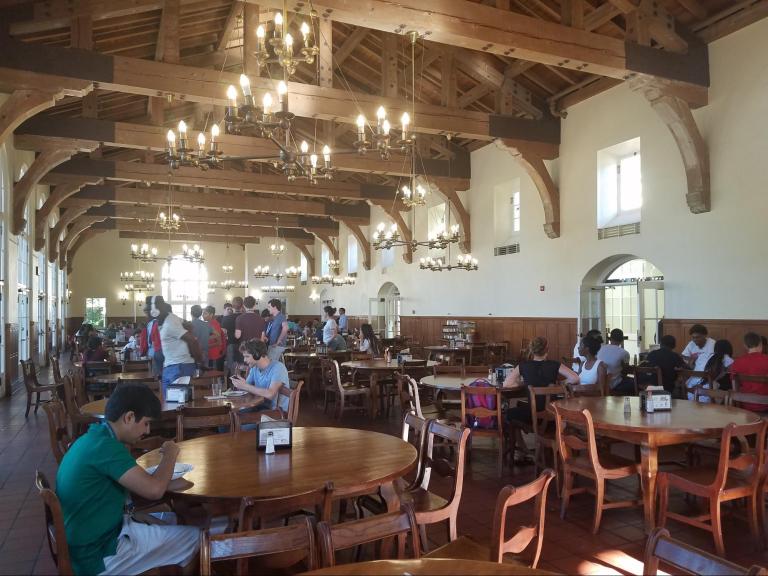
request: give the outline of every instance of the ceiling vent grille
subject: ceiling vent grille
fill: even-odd
[[[501,256],[506,255],[515,254],[520,252],[520,243],[515,243],[506,246],[496,247],[494,249],[494,256]]]
[[[619,237],[638,234],[640,233],[640,222],[628,224],[598,229],[598,238],[599,240]]]

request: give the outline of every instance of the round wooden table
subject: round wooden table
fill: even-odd
[[[423,558],[416,560],[381,560],[344,564],[303,573],[314,576],[336,575],[341,576],[352,575],[401,576],[405,574],[444,576],[479,574],[491,576],[502,575],[510,576],[535,575],[547,575],[553,573],[542,570],[530,568],[520,564],[500,563],[485,561],[458,559],[428,558]]]
[[[313,352],[303,351],[305,352],[285,352],[283,355],[284,358],[306,359],[319,358],[324,356],[324,354],[320,354]]]
[[[641,479],[643,486],[643,497],[645,524],[647,531],[655,527],[655,497],[658,466],[658,449],[662,446],[681,444],[704,438],[720,438],[723,429],[732,422],[741,425],[759,422],[760,415],[743,409],[708,403],[700,403],[684,400],[672,400],[672,411],[658,411],[650,414],[640,411],[640,397],[630,397],[631,414],[624,414],[624,397],[580,397],[556,401],[555,404],[569,410],[590,410],[596,433],[641,446]]]
[[[294,427],[293,432],[292,447],[269,455],[256,449],[257,440],[255,431],[212,435],[180,442],[177,462],[193,464],[195,468],[184,477],[194,484],[176,494],[203,500],[218,499],[239,499],[245,496],[260,498],[284,497],[302,494],[319,488],[329,481],[334,482],[334,496],[346,498],[375,492],[380,486],[390,511],[399,510],[399,499],[392,485],[393,481],[405,475],[416,466],[417,452],[415,447],[395,436],[355,429],[320,427]],[[139,458],[138,463],[145,468],[160,463],[160,452],[155,450]]]
[[[88,379],[92,381],[101,384],[106,384],[114,387],[117,385],[119,380],[128,381],[141,381],[154,378],[152,372],[146,371],[142,371],[138,372],[121,372],[106,374],[95,374]]]
[[[195,398],[190,402],[183,403],[186,406],[197,408],[210,407],[215,407],[229,404],[236,410],[258,406],[263,403],[263,398],[250,394],[222,399],[207,400],[198,392],[199,398]],[[103,418],[106,405],[108,398],[103,398],[83,405],[80,409],[81,413],[98,418]],[[168,402],[161,398],[161,409],[164,415],[173,414],[181,404],[177,402]]]
[[[373,418],[378,414],[378,399],[380,396],[378,381],[379,376],[385,376],[401,371],[402,365],[398,364],[396,359],[393,359],[389,362],[383,359],[368,359],[362,360],[345,361],[340,366],[352,370],[353,374],[357,372],[369,375],[372,394]],[[428,360],[426,366],[430,368],[439,364],[438,362]]]

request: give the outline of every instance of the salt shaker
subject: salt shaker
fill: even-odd
[[[624,414],[630,414],[631,412],[631,402],[629,397],[628,396],[624,398]]]
[[[265,449],[266,454],[273,454],[275,453],[275,449],[273,432],[269,431],[268,434],[266,444],[266,451]]]

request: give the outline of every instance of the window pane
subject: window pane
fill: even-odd
[[[330,254],[327,246],[323,245],[321,251],[321,275],[327,275],[330,273],[329,262],[330,258]]]
[[[352,234],[348,235],[347,258],[347,274],[356,273],[358,268],[358,244],[357,240]]]
[[[640,155],[636,154],[622,159],[620,163],[620,186],[621,194],[620,203],[622,211],[639,209],[642,204],[642,195],[641,174]]]
[[[300,256],[300,281],[305,283],[308,279],[308,265],[307,260],[303,253]]]
[[[512,199],[513,215],[513,232],[520,232],[520,192],[515,192]]]

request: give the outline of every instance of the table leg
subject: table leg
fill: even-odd
[[[643,501],[645,525],[646,532],[650,532],[655,526],[656,482],[657,484],[658,462],[658,448],[644,441],[641,445],[641,482],[643,490]]]
[[[395,512],[400,510],[400,500],[397,491],[395,490],[393,482],[387,482],[381,485],[380,490],[381,495],[385,502],[387,507],[387,512]]]
[[[375,372],[371,372],[370,377],[371,401],[371,418],[373,419],[377,417],[379,413],[379,409],[380,393],[378,381],[377,376]]]

